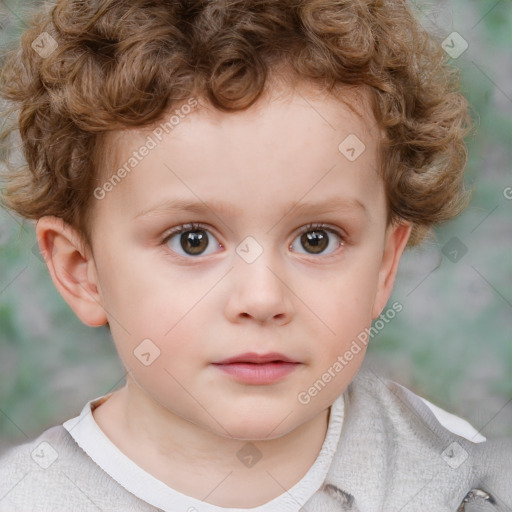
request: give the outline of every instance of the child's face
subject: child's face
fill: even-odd
[[[409,233],[409,226],[387,228],[384,184],[377,174],[377,129],[366,105],[364,122],[344,105],[331,98],[314,96],[305,88],[299,93],[259,103],[244,112],[224,113],[199,106],[168,134],[102,199],[96,201],[93,228],[94,259],[89,261],[88,276],[98,287],[96,316],[103,310],[122,361],[143,396],[155,402],[167,418],[184,419],[219,435],[252,440],[279,437],[324,411],[348,385],[364,360],[365,346],[361,342],[349,361],[344,356],[358,336],[382,312],[391,290],[398,262]],[[297,362],[291,372],[272,382],[258,383],[238,380],[213,363],[247,352],[262,354],[278,352]],[[119,167],[147,142],[150,129],[111,139],[118,154]],[[352,133],[364,143],[366,149],[352,162],[337,147]],[[86,294],[80,299],[65,297],[84,322],[94,324],[87,312],[94,308],[94,301]],[[170,229],[188,223],[201,224],[194,232],[175,235],[164,243]],[[201,212],[167,208],[162,204],[179,201],[196,202]],[[327,226],[308,230],[311,239],[299,236],[302,229],[316,222]],[[320,379],[322,383],[317,394],[307,392]],[[77,301],[90,300],[89,309],[77,307]],[[335,364],[339,356],[345,360],[342,370]],[[321,377],[330,369],[335,378]],[[104,174],[111,176],[118,166]],[[217,209],[222,202],[227,210]]]

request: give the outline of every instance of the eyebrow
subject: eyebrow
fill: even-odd
[[[205,202],[186,199],[174,198],[176,199],[166,199],[139,212],[135,215],[134,219],[152,214],[167,213],[175,213],[183,211],[202,214],[207,213],[212,211],[221,214],[229,216],[236,216],[242,214],[244,210],[236,207],[230,204],[215,200]],[[296,214],[308,212],[313,212],[318,214],[325,213],[332,213],[340,210],[351,211],[356,210],[368,216],[368,211],[365,205],[358,198],[343,198],[339,196],[327,198],[321,202],[296,202],[290,203],[283,208],[280,213],[283,217],[292,211]]]

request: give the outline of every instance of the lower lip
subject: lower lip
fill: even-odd
[[[275,362],[263,364],[240,363],[222,364],[215,364],[216,367],[240,381],[250,384],[268,384],[276,381],[291,373],[300,363]]]

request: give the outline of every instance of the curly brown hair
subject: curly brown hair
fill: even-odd
[[[32,16],[18,43],[5,53],[0,78],[0,95],[10,106],[10,122],[1,130],[0,139],[7,149],[2,202],[5,207],[31,220],[55,214],[77,230],[91,247],[90,217],[94,188],[107,155],[104,142],[109,131],[152,125],[174,106],[193,96],[205,98],[214,107],[226,112],[248,109],[262,94],[280,68],[296,80],[312,83],[334,95],[340,86],[368,88],[373,112],[382,132],[380,169],[385,183],[388,205],[388,221],[407,220],[414,224],[409,246],[418,244],[434,225],[458,214],[467,204],[469,193],[464,189],[463,174],[468,155],[464,137],[473,129],[467,100],[459,90],[460,70],[449,65],[438,36],[424,29],[405,0],[155,0],[57,0],[54,4],[47,3]],[[8,157],[10,136],[19,129],[25,163],[15,166]],[[42,55],[32,46],[39,36],[56,47],[50,55]]]

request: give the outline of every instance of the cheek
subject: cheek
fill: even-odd
[[[101,260],[101,284],[103,304],[107,312],[130,332],[136,331],[144,335],[152,334],[161,336],[170,329],[185,315],[192,310],[197,302],[208,293],[208,281],[175,265],[171,272],[171,263],[166,264],[165,257],[148,258],[144,251],[126,249],[116,258],[112,257],[113,252],[105,251]],[[148,332],[142,332],[146,327]]]
[[[338,335],[343,332],[367,326],[372,321],[372,306],[376,295],[378,279],[378,263],[375,258],[361,253],[353,256],[344,267],[330,273],[321,282],[317,281],[314,294],[311,293],[311,279],[304,280],[301,294],[308,299],[303,302],[310,305],[313,311],[318,312],[319,317]]]
[[[112,328],[112,333],[119,356],[124,366],[145,389],[152,390],[156,393],[164,392],[176,397],[184,392],[179,383],[187,387],[193,374],[192,370],[208,365],[207,352],[201,349],[205,347],[201,342],[196,320],[191,316],[187,316],[180,321],[183,315],[176,315],[175,319],[168,315],[170,322],[161,322],[157,325],[148,318],[141,320],[139,329],[135,329],[128,334],[121,328],[117,326]]]
[[[208,291],[208,283],[199,279],[191,281],[182,273],[176,272],[171,276],[163,278],[161,273],[134,251],[130,254],[126,250],[116,259],[109,256],[112,252],[104,251],[101,258],[97,258],[101,287],[101,298],[108,317],[112,336],[122,361],[128,369],[139,371],[148,359],[156,361],[150,366],[154,371],[160,363],[169,364],[168,354],[179,354],[184,350],[193,346],[190,338],[197,330],[198,322],[195,305]]]
[[[319,319],[314,319],[318,328],[316,334],[318,341],[316,346],[315,355],[319,364],[316,370],[318,372],[330,367],[335,363],[338,357],[347,353],[346,362],[341,364],[348,366],[343,369],[344,379],[350,374],[354,373],[362,362],[368,342],[367,330],[371,326],[373,305],[377,288],[379,262],[375,251],[360,251],[347,261],[347,265],[339,271],[330,275],[317,290],[311,310],[318,314]]]

